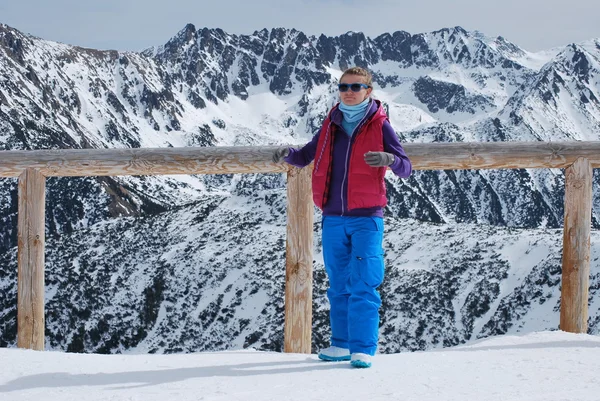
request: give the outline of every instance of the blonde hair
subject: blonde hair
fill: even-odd
[[[365,80],[365,84],[372,88],[372,77],[371,73],[367,70],[361,67],[352,67],[345,70],[340,78],[340,82],[342,80],[344,76],[349,75],[355,75],[359,76],[364,77]]]

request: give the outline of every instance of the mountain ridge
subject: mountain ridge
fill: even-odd
[[[556,54],[536,56],[504,40],[455,27],[416,35],[401,31],[370,38],[356,31],[335,37],[309,36],[293,29],[264,29],[249,35],[230,35],[224,31],[187,25],[162,46],[139,52],[97,51],[42,40],[0,24],[0,143],[4,149],[117,148],[207,146],[301,145],[313,137],[328,109],[337,101],[336,81],[345,67],[357,64],[373,71],[376,97],[382,101],[402,142],[561,140],[598,140],[600,116],[599,47],[597,39],[566,47]],[[47,180],[47,338],[50,348],[81,352],[121,352],[132,349],[154,352],[180,352],[250,346],[278,351],[282,347],[285,180],[281,174],[250,175],[53,178]],[[564,178],[559,170],[504,170],[419,171],[405,181],[389,175],[386,182],[390,201],[385,210],[387,276],[382,291],[381,352],[395,352],[453,345],[484,336],[538,329],[556,329],[558,321],[560,227],[563,219]],[[16,331],[16,180],[1,180],[0,185],[0,345],[14,345]],[[314,347],[327,344],[326,279],[321,265],[318,212],[315,216]],[[590,296],[590,333],[598,333],[599,319],[597,257],[593,257]],[[598,228],[599,195],[594,195],[593,228]],[[593,230],[592,253],[597,254],[597,234]],[[251,242],[251,238],[265,238],[263,248]],[[533,251],[538,256],[527,265],[522,264]],[[594,187],[599,189],[599,177],[594,175]]]

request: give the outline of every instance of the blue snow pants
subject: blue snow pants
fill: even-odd
[[[324,262],[330,285],[327,293],[330,304],[331,345],[348,349],[353,353],[375,354],[378,342],[380,296],[376,288],[382,283],[384,275],[383,243],[383,219],[378,217],[360,217],[324,216],[322,223],[322,238]]]

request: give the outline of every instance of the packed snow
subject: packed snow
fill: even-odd
[[[556,331],[531,333],[524,336],[498,336],[456,347],[422,352],[376,355],[371,369],[353,369],[348,362],[322,362],[314,355],[261,352],[250,349],[186,354],[101,355],[35,351],[15,349],[0,349],[3,368],[0,372],[0,399],[25,401],[56,400],[64,401],[121,400],[232,400],[275,401],[289,400],[316,401],[349,400],[456,401],[475,400],[580,401],[600,399],[600,378],[597,373],[600,356],[600,337]]]

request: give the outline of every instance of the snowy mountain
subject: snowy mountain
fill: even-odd
[[[163,45],[137,53],[84,49],[33,37],[0,24],[0,143],[3,149],[30,149],[304,144],[311,138],[330,106],[336,103],[336,82],[342,70],[354,64],[369,68],[374,74],[375,96],[385,102],[392,124],[403,142],[598,140],[600,121],[600,39],[532,55],[501,37],[493,38],[457,27],[417,35],[401,31],[370,38],[353,31],[337,37],[309,36],[292,29],[265,29],[249,35],[231,35],[219,29],[199,29],[190,24]],[[285,176],[266,175],[52,178],[47,181],[47,343],[50,348],[94,352],[120,352],[127,350],[166,352],[225,349],[250,346],[271,350],[282,349],[285,233]],[[387,277],[382,289],[381,352],[393,352],[459,344],[468,340],[496,334],[557,328],[564,184],[561,170],[492,170],[488,171],[422,171],[403,181],[389,175],[386,246]],[[2,179],[0,185],[0,345],[16,343],[16,179]],[[327,341],[327,309],[317,213],[315,227],[314,347]],[[594,256],[590,294],[590,334],[600,331],[599,273]],[[596,231],[592,231],[592,253],[598,254]],[[597,212],[593,212],[594,229],[600,225]],[[597,211],[600,199],[596,194],[594,204]]]

